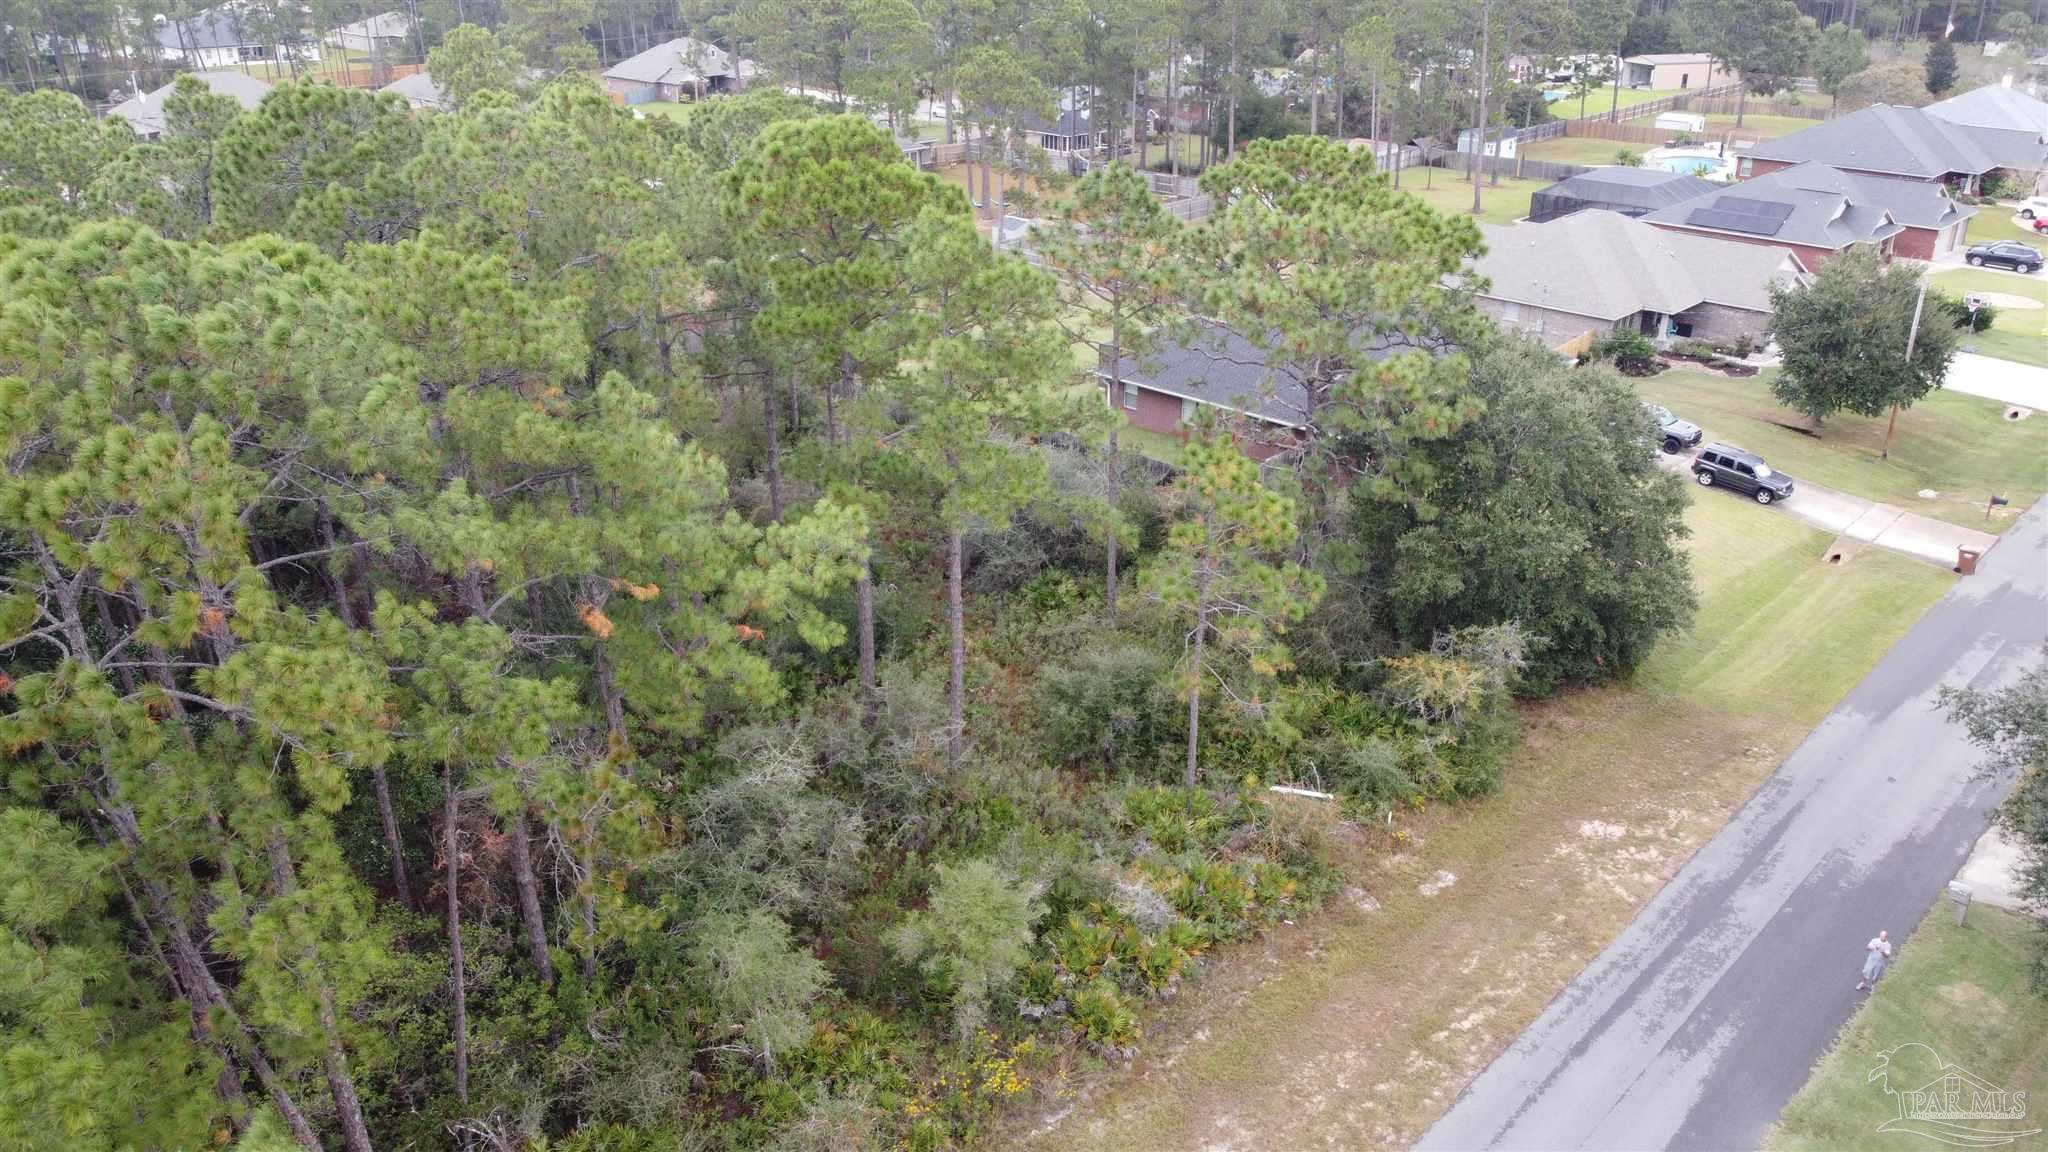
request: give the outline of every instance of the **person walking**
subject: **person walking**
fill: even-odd
[[[1870,940],[1866,946],[1866,958],[1862,970],[1862,978],[1856,986],[1859,991],[1873,986],[1885,970],[1893,950],[1886,930],[1881,930],[1876,937]]]

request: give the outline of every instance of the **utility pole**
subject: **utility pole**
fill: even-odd
[[[1923,273],[1921,280],[1907,340],[1906,351],[1907,368],[1911,371],[1911,358],[1914,351],[1927,289],[1927,276]],[[1888,459],[1890,447],[1895,429],[1898,405],[1895,401],[1891,406],[1884,445],[1881,454],[1881,459]]]

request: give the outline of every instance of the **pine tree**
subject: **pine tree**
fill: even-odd
[[[1374,170],[1370,154],[1319,138],[1297,137],[1247,144],[1239,159],[1203,174],[1202,185],[1221,208],[1190,236],[1192,306],[1218,318],[1232,333],[1265,351],[1267,372],[1302,399],[1288,417],[1299,424],[1298,459],[1313,481],[1338,469],[1355,476],[1364,495],[1424,500],[1430,476],[1405,448],[1410,443],[1449,435],[1478,414],[1466,386],[1467,363],[1458,348],[1488,335],[1483,322],[1464,295],[1444,285],[1478,249],[1479,233],[1469,219],[1444,216],[1391,187]],[[1324,486],[1311,489],[1307,529],[1318,537],[1330,529]]]
[[[727,218],[740,229],[734,272],[741,286],[762,302],[749,323],[749,334],[782,365],[820,386],[826,413],[825,438],[829,447],[842,443],[840,407],[853,401],[860,382],[895,371],[910,335],[905,286],[908,257],[902,234],[925,211],[960,217],[966,209],[957,192],[907,165],[886,131],[859,117],[839,116],[770,124],[727,176]],[[860,685],[871,699],[876,688],[872,570],[865,561],[856,586]]]
[[[964,535],[971,523],[1005,525],[1020,508],[1049,494],[1044,461],[1030,443],[1054,430],[1081,428],[1100,405],[1061,396],[1058,390],[1070,373],[1062,335],[1054,324],[1057,304],[1051,279],[1021,260],[999,255],[965,217],[929,208],[905,233],[907,289],[921,304],[912,321],[915,335],[906,369],[883,399],[902,411],[901,445],[933,480],[938,493],[938,518],[946,533],[946,574],[949,653],[947,750],[950,765],[959,767],[965,746],[965,678]]]
[[[1070,335],[1096,354],[1111,404],[1120,403],[1125,362],[1142,360],[1158,345],[1163,330],[1178,314],[1181,226],[1164,208],[1141,175],[1122,164],[1092,169],[1058,207],[1052,223],[1035,234],[1034,247],[1045,266],[1056,274],[1064,302],[1084,319]],[[1116,514],[1123,465],[1118,453],[1118,419],[1108,422],[1106,473],[1110,520],[1106,532],[1105,608],[1113,626],[1117,612],[1119,537],[1128,531]]]
[[[1300,620],[1323,592],[1322,576],[1281,558],[1297,534],[1295,502],[1261,484],[1260,469],[1226,434],[1211,425],[1187,448],[1177,488],[1183,511],[1143,584],[1186,632],[1178,685],[1188,702],[1188,730],[1184,785],[1193,789],[1198,783],[1202,696],[1212,687],[1245,714],[1257,718],[1264,708],[1259,690],[1290,665],[1283,637],[1289,625]]]
[[[1953,42],[1944,37],[1930,47],[1925,60],[1925,82],[1928,91],[1937,97],[1945,95],[1955,84],[1958,78],[1957,56]]]

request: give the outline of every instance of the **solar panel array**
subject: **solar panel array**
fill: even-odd
[[[1772,236],[1778,233],[1794,209],[1791,204],[1732,196],[1721,196],[1710,204],[1693,210],[1687,218],[1687,224],[1757,235]]]

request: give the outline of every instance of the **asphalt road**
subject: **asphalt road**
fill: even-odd
[[[1941,685],[2003,686],[2039,658],[2048,635],[2048,500],[2026,513],[1985,556],[1977,575],[1958,582],[1808,737],[1718,835],[1700,850],[1629,926],[1466,1091],[1417,1146],[1422,1149],[1753,1149],[1857,1005],[1855,986],[1866,940],[1885,927],[1898,942],[1917,924],[1963,862],[2011,783],[1978,774],[1979,755],[1932,703]],[[1886,1117],[1886,1100],[1873,1090],[1873,1127]]]

